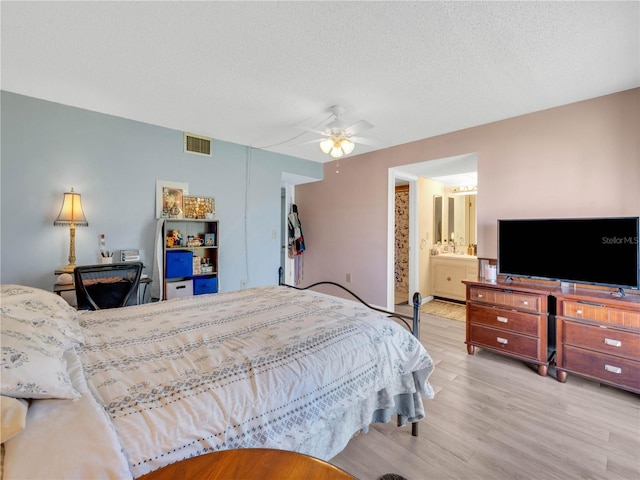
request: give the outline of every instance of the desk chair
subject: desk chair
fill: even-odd
[[[143,266],[142,262],[126,262],[122,263],[78,266],[74,269],[75,286],[78,310],[94,310],[127,306],[131,298],[136,298],[134,294],[136,293],[139,285]]]

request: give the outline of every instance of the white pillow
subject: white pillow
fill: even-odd
[[[3,396],[0,396],[0,409],[1,421],[0,442],[3,443],[7,440],[13,437],[25,429],[28,404],[26,400]]]
[[[81,396],[74,388],[68,375],[66,361],[63,357],[65,351],[83,342],[83,336],[77,321],[77,313],[55,294],[38,289],[13,285],[5,285],[0,288],[1,354],[1,395],[19,398],[61,398],[72,399]]]
[[[0,312],[4,315],[9,315],[15,318],[44,322],[59,329],[63,333],[76,341],[80,344],[84,343],[84,336],[79,326],[77,310],[69,305],[63,298],[52,292],[33,287],[6,284],[8,285],[0,285]]]

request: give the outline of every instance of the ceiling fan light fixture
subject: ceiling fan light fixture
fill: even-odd
[[[334,158],[339,158],[344,155],[348,155],[353,151],[355,146],[353,142],[346,138],[342,136],[331,135],[320,142],[320,147],[324,154],[328,154]]]
[[[353,151],[355,144],[348,139],[346,138],[341,140],[341,147],[344,152],[344,154],[348,155]]]
[[[335,158],[339,158],[343,156],[343,151],[339,146],[335,146],[331,149],[330,153],[331,157]]]
[[[334,141],[332,138],[328,137],[321,141],[319,145],[324,154],[329,154],[331,150],[334,146]]]

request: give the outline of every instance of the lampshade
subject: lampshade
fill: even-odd
[[[74,192],[73,187],[70,192],[64,193],[63,202],[62,206],[57,218],[53,221],[55,226],[70,226],[70,232],[69,257],[69,263],[61,269],[62,272],[69,273],[73,272],[76,266],[75,247],[75,232],[76,226],[88,226],[82,207],[80,194]]]
[[[81,200],[81,194],[75,193],[72,187],[71,192],[65,192],[64,194],[62,207],[54,223],[55,226],[63,226],[67,225],[82,226],[88,226],[88,223],[83,212]]]

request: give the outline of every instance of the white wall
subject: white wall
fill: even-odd
[[[183,132],[40,100],[2,91],[1,96],[2,121],[1,170],[1,251],[0,282],[17,283],[50,289],[55,281],[53,271],[67,264],[69,244],[69,228],[52,226],[61,206],[63,192],[73,188],[82,195],[84,211],[90,226],[77,228],[76,245],[77,264],[97,263],[98,234],[105,233],[108,249],[139,248],[143,251],[146,273],[151,274],[155,224],[156,179],[189,183],[189,194],[216,197],[216,218],[220,220],[220,285],[222,291],[239,289],[243,279],[251,286],[277,283],[277,271],[280,264],[280,186],[283,172],[320,179],[323,174],[320,164],[213,139],[211,157],[183,153]]]

